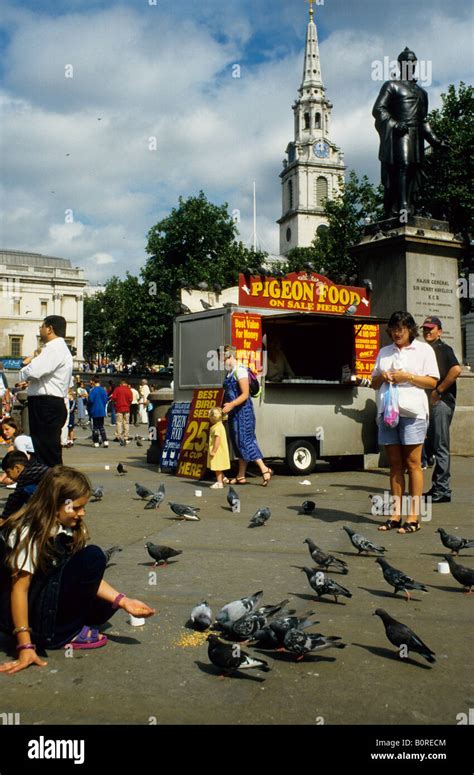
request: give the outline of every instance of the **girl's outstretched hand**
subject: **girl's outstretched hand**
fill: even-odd
[[[9,675],[16,673],[26,668],[31,664],[35,664],[41,667],[47,666],[48,663],[39,657],[33,649],[22,650],[17,660],[3,663],[0,667],[0,671]]]
[[[127,611],[130,614],[137,617],[142,617],[147,618],[153,616],[157,611],[146,604],[138,600],[132,599],[126,597],[121,600],[120,607]]]

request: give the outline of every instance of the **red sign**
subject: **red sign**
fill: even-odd
[[[337,285],[325,277],[315,273],[298,272],[289,274],[282,278],[272,278],[239,274],[239,306],[288,310],[318,313],[343,314],[363,316],[370,316],[370,302],[365,288]]]
[[[260,315],[252,315],[241,313],[234,313],[232,316],[232,345],[237,349],[236,356],[237,360],[245,366],[250,368],[256,373],[262,372],[262,324]]]
[[[370,324],[355,325],[355,374],[360,377],[370,377],[374,368],[377,355],[379,348],[379,326]]]
[[[210,409],[217,406],[221,407],[224,393],[223,388],[213,389],[203,389],[199,388],[194,391],[187,424],[184,432],[176,474],[178,476],[194,479],[201,479],[205,474],[207,467],[207,458],[209,439],[209,430],[210,422],[208,417]]]

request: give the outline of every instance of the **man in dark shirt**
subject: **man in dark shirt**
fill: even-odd
[[[432,478],[432,486],[426,495],[431,495],[433,503],[451,502],[450,471],[450,426],[454,412],[456,399],[456,380],[462,371],[452,348],[441,340],[442,330],[441,320],[435,316],[430,316],[423,323],[423,334],[425,341],[434,348],[440,374],[440,380],[430,396],[430,419],[427,436],[428,455],[435,455],[436,460]]]
[[[15,450],[7,454],[2,461],[2,469],[7,473],[8,477],[17,483],[17,487],[10,495],[5,504],[0,520],[0,526],[5,518],[6,519],[25,505],[36,489],[43,476],[51,469],[40,463],[33,457],[29,459],[25,453],[20,451]]]

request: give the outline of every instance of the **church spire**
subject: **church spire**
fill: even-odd
[[[317,87],[323,87],[321,71],[318,38],[316,25],[314,21],[314,17],[313,4],[315,0],[309,0],[310,6],[306,42],[304,62],[304,67],[302,83],[300,89],[300,94],[305,90]]]

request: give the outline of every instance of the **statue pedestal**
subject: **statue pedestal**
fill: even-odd
[[[366,227],[364,237],[351,251],[358,259],[360,279],[368,278],[373,282],[372,315],[389,318],[394,311],[405,310],[411,313],[420,326],[428,315],[437,315],[443,323],[443,340],[453,348],[459,361],[462,362],[462,348],[459,298],[457,294],[458,260],[465,249],[464,243],[456,239],[445,222],[411,215],[406,225],[395,219],[379,222]]]

